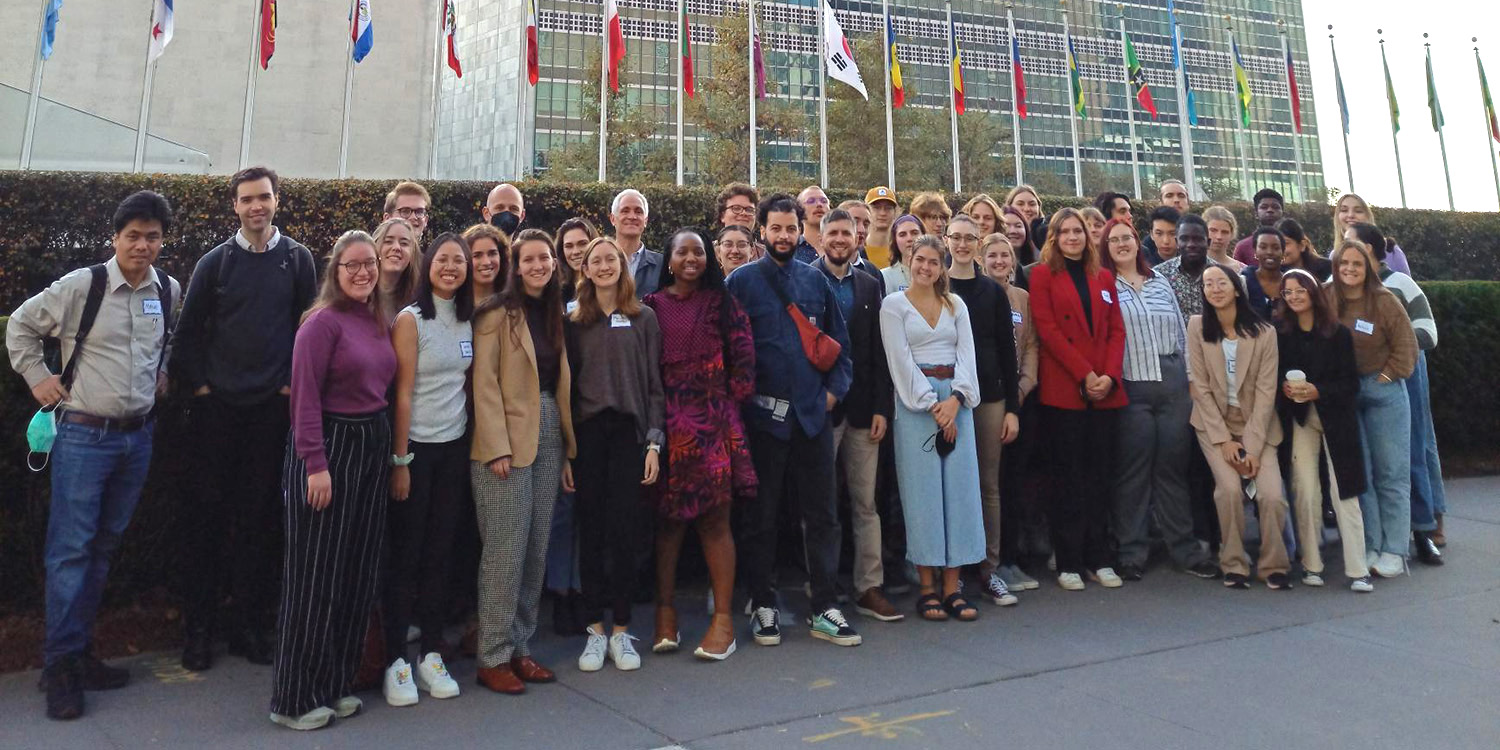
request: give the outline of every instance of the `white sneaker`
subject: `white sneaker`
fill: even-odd
[[[1357,593],[1370,593],[1374,591],[1373,584],[1368,576],[1362,577],[1351,580],[1350,589]]]
[[[1379,560],[1380,554],[1373,550],[1368,550],[1366,557],[1366,565],[1368,569],[1373,569]]]
[[[306,731],[321,729],[334,719],[335,713],[332,709],[325,707],[318,707],[299,717],[292,717],[274,713],[270,713],[270,720],[275,723],[295,730]]]
[[[587,628],[587,640],[585,648],[578,661],[578,668],[584,672],[595,672],[601,670],[604,664],[607,645],[607,638],[591,626]]]
[[[412,678],[412,667],[403,659],[399,658],[388,667],[385,673],[383,691],[386,700],[389,705],[397,707],[414,705],[419,701],[418,689]]]
[[[1057,578],[1059,586],[1065,590],[1072,591],[1081,591],[1085,589],[1085,585],[1080,575],[1076,573],[1060,573]]]
[[[1096,581],[1106,588],[1117,588],[1123,586],[1123,581],[1115,572],[1112,567],[1105,567],[1097,570],[1091,575],[1091,579]]]
[[[429,652],[417,665],[416,676],[417,684],[419,688],[428,692],[433,698],[444,699],[456,697],[461,693],[457,683],[448,672],[440,654],[436,652]]]
[[[1302,576],[1302,583],[1307,586],[1314,587],[1321,587],[1325,585],[1325,581],[1319,573],[1309,571],[1305,571]]]
[[[363,704],[361,699],[354,695],[350,695],[341,698],[335,701],[332,708],[336,717],[342,719],[350,717],[359,712],[362,708]]]
[[[608,645],[609,657],[620,671],[631,671],[639,669],[641,665],[640,657],[632,643],[637,639],[626,631],[620,631],[612,634],[609,638]]]
[[[1392,578],[1401,575],[1405,570],[1405,563],[1404,559],[1394,554],[1384,552],[1379,554],[1378,560],[1373,567],[1374,572],[1382,578]]]

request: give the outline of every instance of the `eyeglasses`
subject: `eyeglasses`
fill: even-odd
[[[1288,299],[1300,296],[1309,296],[1309,290],[1299,287],[1289,287],[1284,289],[1280,292],[1282,297]]]
[[[825,197],[812,196],[803,201],[804,205],[812,206],[827,205],[829,204],[829,200]]]
[[[368,260],[343,262],[336,264],[340,267],[344,269],[351,275],[355,274],[361,271],[374,271],[378,266],[378,261],[373,259]]]
[[[753,215],[756,207],[748,205],[728,205],[724,208],[730,212],[740,215]]]
[[[396,209],[395,212],[398,216],[404,219],[419,218],[425,218],[428,214],[427,208],[423,207],[402,207]]]
[[[1134,237],[1130,235],[1122,235],[1118,236],[1111,236],[1107,241],[1110,246],[1124,246],[1128,244],[1132,244],[1136,241]]]
[[[967,244],[972,244],[978,242],[980,238],[979,236],[972,234],[962,234],[952,233],[946,235],[946,238],[954,242],[959,242]]]
[[[947,221],[950,218],[946,215],[940,214],[925,214],[918,217],[925,222]]]
[[[718,243],[717,246],[722,249],[729,250],[749,251],[752,246],[751,243],[744,241],[730,241],[726,240]]]

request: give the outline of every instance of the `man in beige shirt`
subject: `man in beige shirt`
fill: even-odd
[[[153,267],[173,219],[170,204],[158,193],[141,190],[122,201],[113,217],[113,258],[101,265],[73,271],[21,305],[11,316],[5,336],[11,365],[25,380],[42,407],[55,406],[57,436],[51,455],[52,498],[44,558],[46,581],[45,685],[49,718],[74,719],[83,714],[83,691],[122,688],[130,678],[127,670],[108,667],[91,653],[91,632],[107,577],[110,558],[132,516],[146,478],[152,451],[152,411],[163,384],[172,302],[180,297],[179,283]],[[43,337],[61,338],[63,375],[52,374],[43,363]],[[84,310],[92,293],[100,297],[92,325],[84,327]]]

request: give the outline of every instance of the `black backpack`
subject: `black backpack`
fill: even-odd
[[[96,264],[89,267],[91,282],[78,328],[74,337],[75,347],[61,373],[61,384],[66,389],[71,387],[75,373],[76,365],[82,346],[93,326],[105,295],[107,282],[107,270],[105,264]],[[171,281],[167,274],[159,268],[153,268],[161,289],[160,296],[163,311],[164,335],[162,350],[157,366],[158,372],[163,364],[166,349],[172,333],[172,315],[173,305]]]

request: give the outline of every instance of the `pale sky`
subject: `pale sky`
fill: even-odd
[[[1432,129],[1426,94],[1423,32],[1430,34],[1434,71],[1445,124],[1444,129],[1455,207],[1461,211],[1495,211],[1500,204],[1485,144],[1493,153],[1500,145],[1487,137],[1471,36],[1477,36],[1493,100],[1500,107],[1500,4],[1491,0],[1429,0],[1419,3],[1378,0],[1303,0],[1303,5],[1326,184],[1345,190],[1349,189],[1327,26],[1332,23],[1350,116],[1349,148],[1352,155],[1355,191],[1378,206],[1401,206],[1380,55],[1378,29],[1384,29],[1386,53],[1401,115],[1399,138],[1407,204],[1411,208],[1448,209],[1438,135]]]

